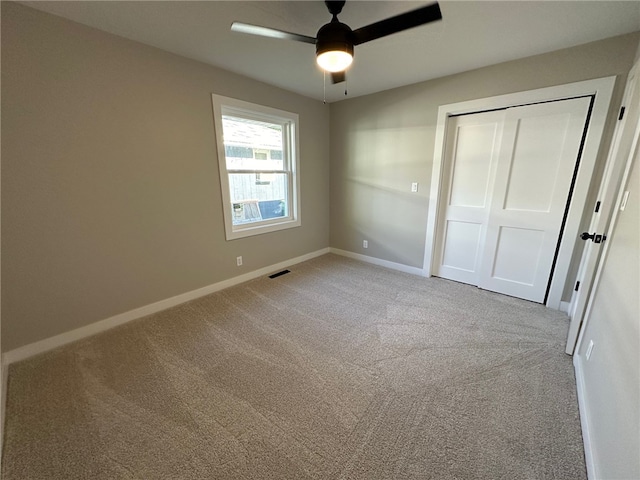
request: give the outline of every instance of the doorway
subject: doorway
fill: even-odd
[[[438,118],[432,175],[423,274],[429,276],[440,272],[436,268],[440,248],[438,232],[443,231],[443,220],[441,215],[446,204],[444,192],[448,193],[446,161],[447,141],[452,138],[449,131],[452,126],[450,120],[455,117],[480,113],[510,116],[514,112],[519,115],[533,104],[555,103],[561,100],[577,99],[577,103],[592,101],[579,167],[575,172],[570,205],[566,205],[567,193],[565,189],[565,203],[561,219],[563,234],[559,242],[557,234],[551,260],[554,269],[547,276],[543,290],[548,293],[541,299],[549,308],[559,309],[583,212],[615,82],[615,77],[599,79],[441,106],[438,113]],[[516,248],[527,242],[532,249],[537,245],[539,250],[549,236],[542,234],[528,234],[516,226],[501,225],[499,221],[490,227],[488,218],[484,232],[481,227],[474,228],[462,222],[453,237],[464,238],[465,234],[474,234],[480,240],[475,244],[480,258],[491,243],[493,250],[501,249],[499,270],[503,277],[512,267],[512,259],[519,259]],[[493,196],[496,187],[502,182],[504,192],[508,192],[513,177],[510,168],[499,170],[500,148],[494,151],[495,159],[485,180],[492,183],[487,190],[492,195],[486,199],[485,209],[491,219],[491,205],[495,204]],[[510,202],[536,202],[535,182],[527,182],[531,174],[524,169],[519,172],[521,185],[532,189],[523,198],[511,197]],[[531,265],[519,265],[513,284],[523,283],[523,272],[539,261],[522,258]],[[518,135],[519,131],[497,127],[498,136],[491,141],[502,143],[508,135]],[[460,251],[467,255],[466,261],[472,256],[464,249]],[[496,260],[488,263],[495,270]],[[500,125],[501,119],[497,117],[492,120]],[[577,113],[571,123],[577,125]],[[483,266],[475,269],[480,276]],[[580,128],[584,128],[584,116]],[[579,100],[584,96],[589,100]]]

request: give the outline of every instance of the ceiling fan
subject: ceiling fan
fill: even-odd
[[[316,45],[316,51],[317,63],[326,71],[330,72],[333,83],[343,82],[346,78],[345,69],[353,62],[354,46],[421,25],[442,19],[441,11],[437,2],[396,16],[391,17],[357,29],[353,30],[347,25],[339,21],[337,17],[345,4],[345,0],[339,1],[329,0],[325,3],[332,17],[331,21],[320,28],[314,37],[234,21],[231,26],[232,31],[267,37],[297,41]]]

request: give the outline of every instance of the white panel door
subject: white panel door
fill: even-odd
[[[598,195],[599,208],[594,211],[588,233],[604,233],[614,215],[614,206],[618,192],[618,186],[624,171],[629,165],[638,146],[638,139],[640,135],[640,61],[637,61],[629,74],[622,105],[626,106],[623,118],[617,124]],[[580,285],[578,291],[574,293],[569,314],[571,321],[567,339],[566,353],[572,355],[588,301],[590,297],[592,284],[600,257],[600,252],[604,243],[597,244],[592,241],[587,241],[577,276]]]
[[[444,194],[446,207],[441,210],[438,223],[439,227],[435,248],[434,275],[466,283],[477,285],[480,262],[483,248],[490,203],[498,156],[502,127],[505,111],[500,111],[453,117],[448,121],[446,145],[447,159],[443,173]]]
[[[506,111],[500,151],[497,165],[480,271],[477,285],[481,288],[537,302],[544,302],[562,224],[591,101],[589,97],[511,108]]]

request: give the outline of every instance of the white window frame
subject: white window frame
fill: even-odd
[[[299,118],[297,114],[236,99],[212,94],[215,134],[217,146],[218,158],[226,239],[232,240],[301,226],[300,205],[299,154]],[[281,125],[283,129],[283,170],[275,172],[244,170],[228,170],[224,144],[222,119],[223,115],[227,115]],[[284,173],[288,174],[287,193],[287,216],[234,226],[229,178],[229,173]]]

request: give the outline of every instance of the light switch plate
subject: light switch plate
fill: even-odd
[[[593,340],[590,340],[588,347],[585,354],[586,359],[589,360],[591,356],[593,349],[594,345]]]
[[[623,211],[625,210],[629,195],[629,191],[625,191],[623,195],[622,201],[620,206],[620,210]]]

